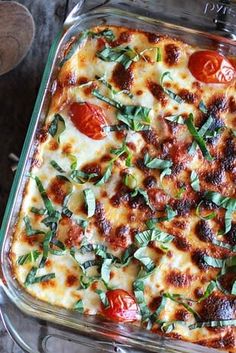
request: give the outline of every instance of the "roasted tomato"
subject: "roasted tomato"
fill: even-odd
[[[104,316],[114,321],[119,322],[132,322],[138,320],[139,316],[138,311],[138,307],[134,298],[126,291],[122,289],[117,289],[113,290],[110,290],[106,293],[109,304],[109,307],[105,308],[103,304],[102,305],[102,312]]]
[[[103,139],[106,135],[104,128],[107,124],[103,111],[100,107],[86,102],[80,103],[75,102],[70,105],[69,110],[69,114],[72,121],[78,130],[82,133],[91,138],[95,140],[99,140]]]
[[[189,69],[194,77],[198,80],[207,83],[228,83],[232,81],[235,76],[235,69],[228,59],[222,55],[217,52],[213,51],[204,50],[202,51],[198,51],[193,53],[190,57],[188,65]]]

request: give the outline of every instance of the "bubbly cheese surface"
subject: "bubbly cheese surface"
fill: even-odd
[[[188,61],[191,54],[199,49],[171,37],[141,32],[121,27],[96,27],[84,35],[84,39],[65,49],[63,64],[56,80],[50,108],[45,124],[38,138],[38,143],[18,220],[15,229],[10,256],[14,273],[18,281],[32,296],[57,306],[73,309],[79,301],[85,314],[101,314],[102,302],[96,290],[124,289],[136,299],[140,307],[140,321],[134,322],[160,334],[236,353],[236,299],[233,287],[236,282],[235,267],[236,257],[236,161],[236,83],[234,79],[230,84],[207,84],[197,81],[188,70]],[[73,102],[86,102],[100,107],[107,121],[105,136],[102,140],[95,140],[80,132],[71,119],[69,108]],[[124,108],[113,106],[110,102],[117,102],[122,106],[146,107],[146,121],[141,120],[141,128],[129,128],[126,121],[118,119]],[[211,115],[212,121],[203,138],[212,160],[208,160],[203,154],[186,124],[192,115],[197,132],[204,125]],[[99,54],[106,48],[115,52],[116,61],[111,61],[111,53],[106,62]],[[144,284],[143,299],[140,305],[135,288],[138,281]],[[117,52],[126,48],[122,53],[132,62],[126,68],[123,60],[117,61]],[[107,284],[102,281],[106,259],[111,259],[106,274]],[[149,240],[142,244],[136,238],[145,231]],[[88,190],[92,198],[86,207],[84,190]],[[94,198],[96,206],[92,216],[88,218],[88,209],[93,207]],[[97,184],[107,172],[110,167],[110,173],[104,183]],[[156,238],[158,230],[162,237],[170,236],[167,242]],[[123,261],[127,248],[130,252],[130,261]],[[217,194],[224,198],[224,202],[217,205]],[[213,200],[206,196],[210,191],[216,194]],[[130,113],[129,117],[133,123],[139,119]],[[153,314],[163,302],[155,321]],[[147,318],[143,318],[142,307],[149,313]],[[164,167],[160,167],[155,159],[163,160]],[[225,197],[231,200],[231,206],[226,205]],[[89,267],[83,270],[85,262]],[[209,290],[210,282],[214,288]],[[93,91],[100,93],[100,98]]]

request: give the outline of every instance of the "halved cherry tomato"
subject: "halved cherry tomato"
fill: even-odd
[[[205,50],[201,51],[194,52],[189,59],[188,67],[192,74],[196,79],[205,83],[228,83],[232,81],[235,76],[235,69],[228,59],[222,55],[214,51]]]
[[[126,291],[122,289],[114,289],[116,290],[111,290],[106,292],[106,295],[109,303],[109,307],[105,308],[103,304],[102,305],[102,312],[104,316],[114,321],[119,322],[132,322],[138,320],[139,317],[138,312],[138,307],[134,298]]]
[[[99,106],[85,102],[81,103],[75,102],[70,105],[69,110],[69,114],[72,121],[78,130],[82,133],[91,138],[95,140],[99,140],[103,139],[106,135],[104,128],[107,124],[103,111]]]

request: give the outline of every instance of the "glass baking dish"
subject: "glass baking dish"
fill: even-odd
[[[25,292],[16,280],[12,277],[11,266],[8,255],[11,243],[12,232],[18,215],[27,178],[26,176],[30,169],[32,157],[35,153],[37,133],[43,124],[49,107],[51,91],[53,87],[53,83],[60,67],[60,56],[64,46],[73,36],[77,36],[82,31],[97,25],[120,25],[147,31],[162,33],[181,38],[186,42],[205,48],[217,50],[227,55],[236,56],[236,43],[234,42],[236,30],[236,8],[235,4],[228,5],[228,1],[219,2],[215,1],[208,2],[200,0],[196,1],[175,1],[167,0],[161,1],[149,0],[125,1],[109,0],[105,1],[95,0],[92,7],[90,1],[84,2],[80,1],[72,11],[66,20],[63,31],[57,37],[51,49],[38,96],[24,145],[4,217],[1,230],[1,262],[2,276],[1,285],[7,295],[16,306],[26,314],[56,324],[62,336],[77,335],[74,330],[95,340],[115,341],[126,347],[132,347],[136,352],[140,349],[149,352],[182,353],[186,352],[197,353],[217,352],[214,350],[184,342],[167,339],[129,325],[118,325],[101,318],[84,316],[80,314],[46,304],[35,299]],[[129,348],[106,348],[103,343],[103,351],[130,352]],[[97,350],[95,343],[88,339],[91,345]],[[7,313],[3,310],[3,317],[6,321]],[[35,350],[28,349],[26,344],[25,349],[35,353]],[[194,5],[195,15],[191,13]],[[38,351],[47,352],[43,348]],[[62,352],[59,345],[58,353]],[[15,320],[13,315],[11,320]],[[42,322],[37,323],[42,326]],[[14,336],[13,329],[11,333]]]

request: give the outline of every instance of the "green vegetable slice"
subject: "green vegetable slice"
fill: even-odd
[[[90,189],[86,189],[84,190],[83,191],[84,197],[87,209],[87,215],[89,218],[93,216],[95,213],[96,205],[96,201],[95,196],[92,190]]]
[[[54,137],[60,144],[60,135],[65,131],[66,127],[65,122],[63,118],[60,114],[56,114],[55,113],[54,118],[50,124],[49,127],[48,131],[52,137]]]
[[[152,272],[155,268],[156,266],[153,260],[148,256],[144,254],[145,248],[146,247],[142,247],[135,251],[135,252],[133,256],[142,263],[145,269],[148,273]]]
[[[83,301],[81,299],[77,301],[74,306],[74,310],[78,311],[79,313],[83,313],[84,311]]]
[[[188,120],[187,118],[185,122],[185,123],[190,133],[193,137],[198,145],[203,155],[207,160],[212,161],[213,159],[208,150],[205,142],[202,136],[196,128],[193,122],[193,114],[189,114]]]

